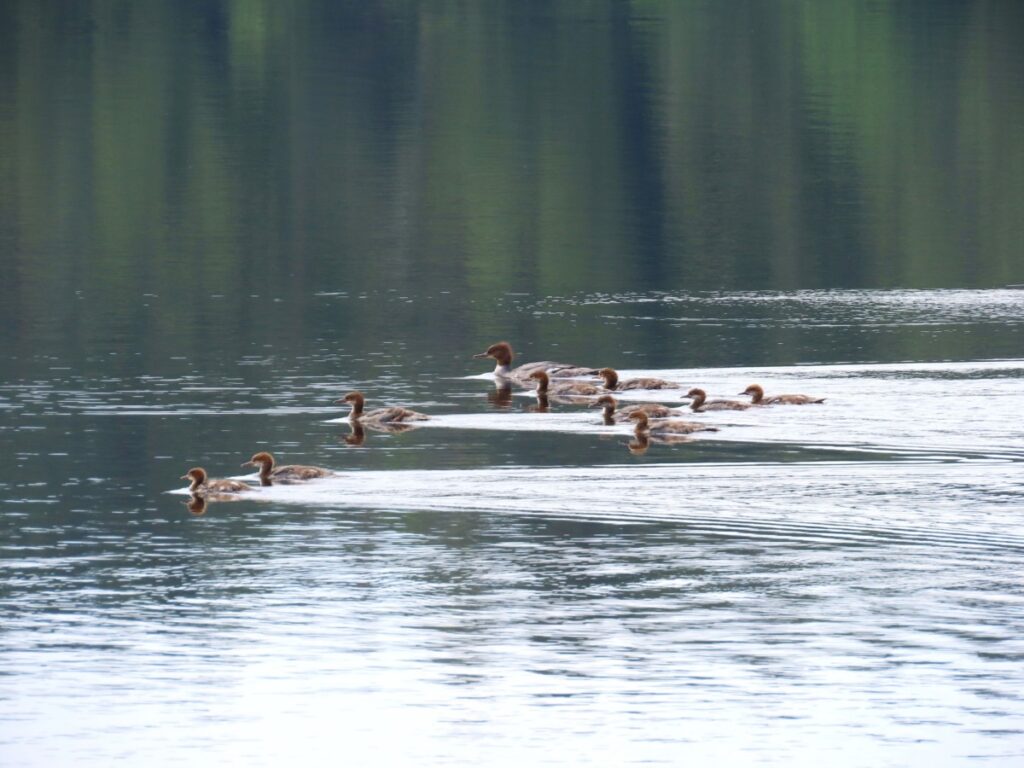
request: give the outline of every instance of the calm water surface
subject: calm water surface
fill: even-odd
[[[1024,160],[1024,70],[1017,5],[981,3],[863,6],[667,3],[440,4],[340,3],[79,4],[58,13],[29,2],[5,5],[0,32],[0,353],[0,763],[5,765],[560,764],[1011,765],[1024,763],[1024,447],[1024,290]],[[474,353],[507,337],[526,360],[553,359],[664,377],[731,397],[751,383],[828,397],[825,405],[705,414],[720,430],[680,444],[638,444],[627,426],[604,426],[595,410],[499,391]],[[224,477],[257,450],[338,470],[338,477],[190,509],[179,476],[197,463]],[[375,404],[402,403],[433,415],[419,430],[354,438],[335,399],[358,387]]]

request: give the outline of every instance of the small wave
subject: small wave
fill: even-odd
[[[1013,491],[1024,485],[1024,473],[995,485],[992,465],[982,462],[958,465],[928,463],[822,462],[811,464],[701,464],[529,469],[359,471],[301,485],[262,487],[244,498],[268,503],[362,509],[470,511],[594,520],[611,524],[662,523],[681,524],[716,535],[787,541],[812,540],[848,545],[882,542],[914,546],[940,546],[960,549],[1024,551],[1024,536],[1007,532],[1013,528],[999,524],[1011,515]]]

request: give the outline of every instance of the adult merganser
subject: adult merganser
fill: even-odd
[[[551,384],[549,374],[544,371],[535,371],[529,374],[529,378],[537,380],[538,384],[536,390],[538,397],[545,396],[592,396],[601,394],[602,390],[595,385],[579,381],[562,381]]]
[[[636,421],[635,434],[668,435],[679,435],[702,431],[718,431],[718,428],[701,423],[678,420],[661,420],[650,422],[646,412],[638,411],[630,415],[630,419]]]
[[[699,388],[694,388],[688,391],[686,396],[693,399],[690,405],[691,410],[695,412],[702,412],[714,410],[745,410],[751,407],[751,404],[737,401],[716,399],[717,400],[706,400],[706,394],[704,390]]]
[[[596,373],[605,380],[605,388],[610,391],[620,391],[636,389],[677,389],[682,385],[662,379],[645,377],[619,381],[617,370],[610,368],[602,368]]]
[[[258,466],[261,486],[271,486],[274,482],[291,483],[324,477],[334,474],[332,471],[315,466],[293,465],[275,466],[274,457],[268,452],[258,452],[252,456],[249,461],[243,463],[241,467],[252,466]]]
[[[203,467],[194,467],[179,479],[192,481],[188,490],[193,494],[220,493],[233,493],[249,491],[253,489],[249,484],[240,481],[225,479],[210,479]]]
[[[752,384],[739,394],[752,396],[752,405],[794,404],[792,405],[815,404],[824,403],[826,398],[819,398],[811,396],[799,394],[791,394],[775,395],[766,397],[762,387],[757,384]]]
[[[369,427],[376,425],[393,424],[410,421],[429,420],[430,416],[402,407],[385,407],[364,413],[365,398],[361,392],[355,391],[334,402],[339,403],[345,402],[351,404],[351,411],[348,417],[349,421],[354,422],[358,421]]]
[[[681,411],[657,403],[642,403],[625,406],[617,410],[618,403],[614,397],[606,394],[599,397],[590,407],[603,407],[603,417],[605,425],[609,425],[619,422],[628,421],[632,413],[643,411],[650,417],[659,418],[665,418],[675,415],[681,415]]]
[[[544,371],[554,378],[567,378],[592,375],[596,374],[596,369],[574,366],[562,363],[546,361],[525,364],[512,369],[511,365],[514,355],[511,345],[505,341],[493,344],[481,353],[473,355],[474,358],[493,358],[497,362],[493,374],[498,377],[512,379],[522,382],[529,378],[531,373],[538,371]]]

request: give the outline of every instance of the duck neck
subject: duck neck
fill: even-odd
[[[496,362],[494,373],[495,376],[506,377],[511,374],[511,367],[513,356],[510,349],[500,347],[493,351],[492,355]]]

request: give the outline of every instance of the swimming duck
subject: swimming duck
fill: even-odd
[[[653,418],[665,418],[676,415],[681,415],[681,411],[657,403],[643,403],[628,405],[617,409],[618,403],[613,396],[605,394],[598,398],[590,407],[603,407],[603,416],[605,425],[610,425],[614,423],[628,421],[632,413],[643,411]]]
[[[289,483],[324,477],[334,474],[332,471],[315,466],[293,465],[275,466],[274,457],[267,451],[255,453],[249,461],[243,463],[241,467],[252,466],[258,466],[261,486],[271,486],[274,482]]]
[[[365,397],[361,392],[355,391],[334,402],[339,403],[345,402],[351,404],[351,411],[347,419],[353,422],[358,421],[369,427],[386,424],[390,425],[410,421],[429,420],[430,416],[402,407],[385,407],[364,413]]]
[[[602,368],[596,373],[605,380],[605,388],[610,391],[620,391],[636,389],[674,389],[681,388],[679,384],[664,379],[644,377],[619,381],[617,370],[610,368]]]
[[[545,371],[535,371],[530,373],[528,378],[537,380],[538,384],[536,390],[538,397],[545,396],[592,396],[601,394],[602,390],[595,385],[579,381],[562,381],[551,384],[549,374]]]
[[[513,379],[525,383],[532,373],[538,371],[544,371],[554,378],[568,378],[580,376],[594,375],[597,369],[574,366],[562,363],[546,361],[525,364],[512,369],[511,365],[514,355],[511,345],[505,341],[493,344],[482,353],[473,355],[474,358],[493,358],[497,362],[493,374],[498,377]]]
[[[825,402],[825,398],[818,398],[811,396],[799,394],[791,394],[775,395],[766,397],[762,387],[757,384],[752,384],[745,389],[740,395],[751,395],[753,405],[763,405],[786,404],[800,405],[807,404],[817,404]]]
[[[651,422],[646,412],[638,411],[630,415],[630,419],[636,422],[635,435],[650,434],[655,436],[662,435],[683,435],[701,431],[718,431],[718,428],[701,423],[678,420],[660,420]]]
[[[716,399],[717,400],[706,400],[706,394],[704,390],[699,388],[693,388],[685,395],[693,400],[690,405],[691,410],[695,412],[702,412],[714,410],[745,410],[751,407],[751,404],[737,401]]]
[[[210,479],[203,467],[194,467],[179,479],[192,481],[188,490],[193,494],[220,493],[232,493],[243,492],[252,490],[252,486],[240,481],[228,479]]]

